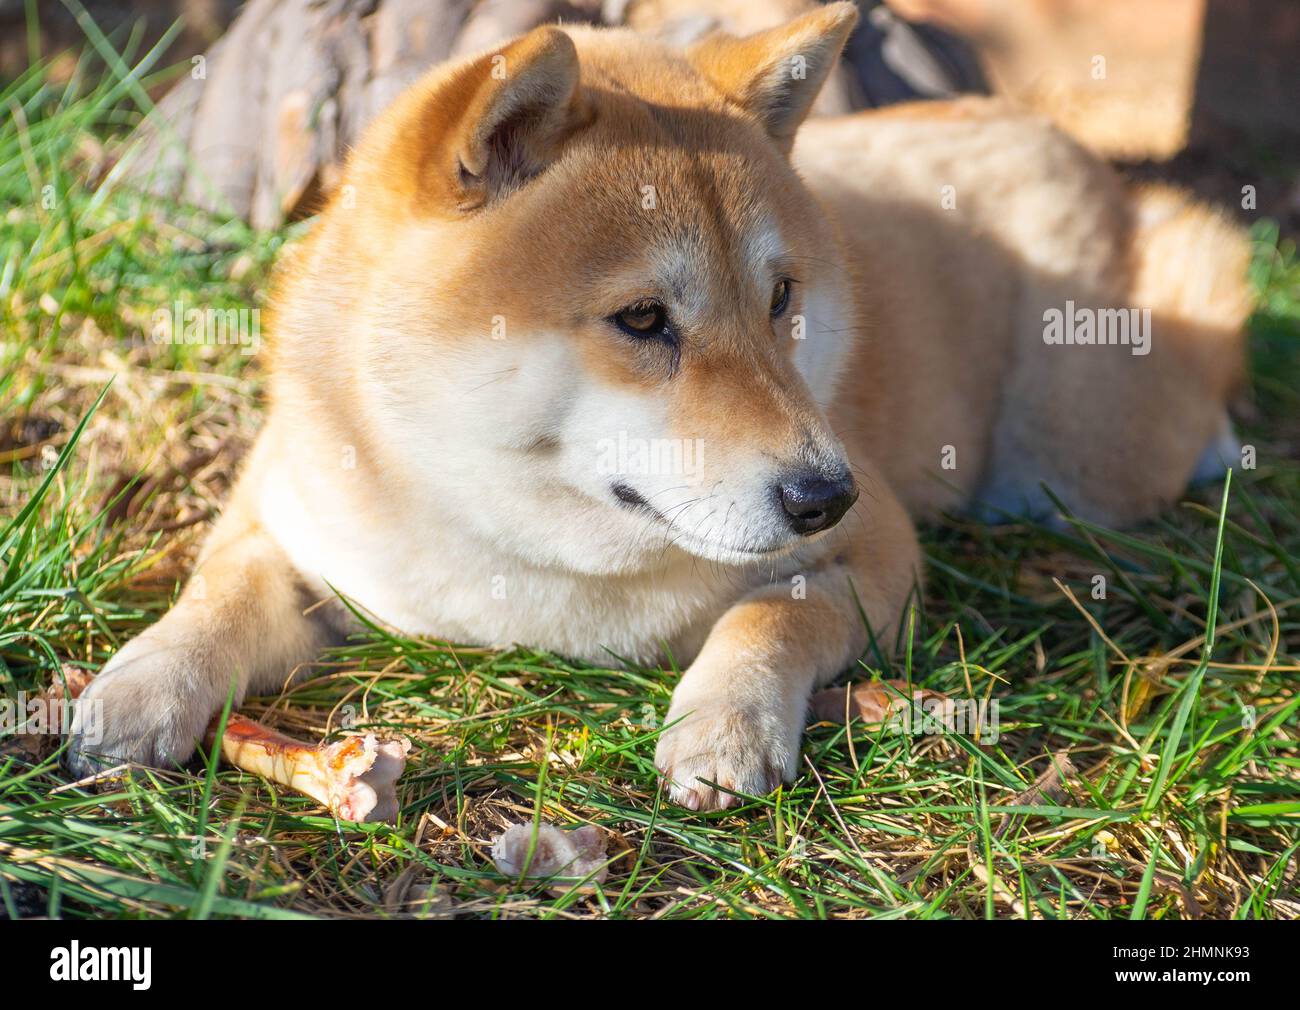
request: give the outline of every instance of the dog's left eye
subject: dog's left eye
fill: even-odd
[[[789,280],[781,280],[773,288],[770,306],[770,313],[773,318],[779,317],[789,304],[791,285]]]
[[[656,302],[642,302],[614,314],[613,320],[620,329],[632,336],[639,337],[668,337],[668,323],[666,311],[662,305]]]

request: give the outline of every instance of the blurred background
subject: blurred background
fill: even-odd
[[[334,182],[340,158],[366,122],[426,67],[551,20],[626,24],[648,34],[684,43],[719,28],[742,34],[777,24],[815,5],[815,0],[254,0],[84,0],[0,0],[0,77],[16,78],[38,58],[51,59],[53,74],[73,75],[88,18],[111,39],[150,51],[155,69],[179,63],[175,76],[151,83],[150,96],[163,99],[159,113],[182,144],[157,144],[143,159],[155,191],[235,214],[265,229],[305,213]],[[1088,146],[1137,174],[1182,182],[1217,203],[1274,219],[1290,235],[1300,226],[1300,3],[1289,0],[862,0],[863,21],[817,111],[828,115],[915,98],[938,98],[961,92],[993,92],[1044,113]],[[1241,207],[1243,186],[1254,186],[1253,207]]]

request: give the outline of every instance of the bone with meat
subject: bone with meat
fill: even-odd
[[[312,797],[328,807],[339,819],[361,822],[394,820],[399,809],[395,785],[404,769],[409,740],[378,741],[373,734],[348,737],[335,743],[311,745],[293,739],[240,715],[230,715],[221,740],[220,756],[231,765],[264,777]],[[215,719],[205,739],[211,748],[217,726]]]
[[[380,741],[372,734],[354,735],[334,743],[308,744],[294,739],[234,712],[229,716],[221,739],[220,756],[231,765],[302,793],[324,804],[338,819],[359,822],[393,821],[398,811],[396,784],[404,769],[410,742],[404,739]],[[66,696],[75,700],[89,685],[93,676],[80,669],[65,667]],[[52,710],[63,703],[65,685],[57,683],[47,691]],[[205,735],[206,746],[212,748],[220,717],[214,718]],[[50,725],[59,725],[56,717]]]

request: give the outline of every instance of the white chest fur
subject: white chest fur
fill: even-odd
[[[618,658],[645,663],[661,661],[666,646],[682,665],[696,653],[714,620],[743,592],[743,579],[679,552],[660,568],[635,574],[593,575],[531,564],[498,552],[433,522],[416,529],[409,521],[400,526],[390,517],[368,516],[364,522],[348,512],[341,499],[305,495],[282,473],[263,480],[260,508],[263,524],[283,547],[296,568],[322,591],[332,588],[383,623],[402,631],[461,643],[505,647],[520,643],[600,665],[616,664]]]

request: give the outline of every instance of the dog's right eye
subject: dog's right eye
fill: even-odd
[[[670,336],[666,311],[663,306],[656,302],[642,302],[616,313],[612,318],[616,325],[627,334],[636,337],[663,337]]]

